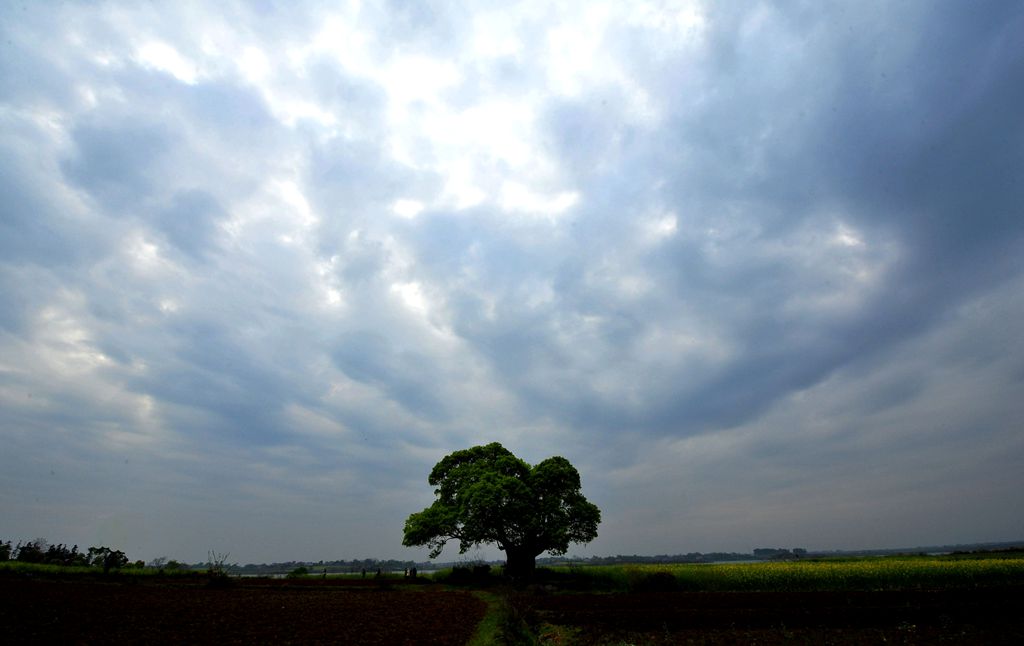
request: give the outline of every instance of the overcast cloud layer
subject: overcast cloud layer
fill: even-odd
[[[448,451],[496,440],[530,462],[561,454],[579,467],[587,496],[605,512],[598,539],[575,554],[668,553],[780,546],[859,548],[1024,539],[1024,212],[1024,7],[1019,2],[587,3],[577,5],[408,3],[325,6],[319,3],[2,3],[0,22],[0,538],[110,544],[137,558],[201,560],[211,548],[241,562],[368,557],[424,558],[400,545],[403,519],[432,501],[426,473]]]

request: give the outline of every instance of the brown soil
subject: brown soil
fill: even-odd
[[[284,581],[235,581],[223,588],[209,588],[203,582],[179,583],[164,581],[43,580],[18,577],[1,577],[0,582],[0,634],[5,644],[33,643],[116,644],[134,643],[303,644],[329,643],[367,645],[462,645],[471,637],[487,606],[467,592],[434,590],[430,587],[394,589],[367,581],[343,582],[337,579],[302,585]]]
[[[1024,589],[1018,587],[997,589],[837,592],[674,592],[660,593],[521,595],[513,599],[518,611],[548,643],[597,644],[850,644],[873,643],[921,644],[944,643],[971,644],[1024,644]]]
[[[116,643],[217,643],[445,645],[466,644],[486,611],[485,603],[467,592],[442,590],[433,585],[392,587],[390,582],[370,579],[236,580],[224,588],[208,587],[203,580],[88,578],[51,579],[43,577],[0,576],[0,635],[4,644],[45,643],[99,644]],[[824,592],[685,592],[601,594],[522,592],[511,595],[513,607],[545,644],[838,644],[891,643],[1024,644],[1024,587],[974,589]]]

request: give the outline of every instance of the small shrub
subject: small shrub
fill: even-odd
[[[227,563],[228,553],[220,553],[210,550],[208,553],[208,566],[207,573],[209,577],[207,584],[209,588],[222,588],[229,587],[233,582],[228,573],[232,566]]]
[[[491,572],[491,566],[488,564],[479,564],[473,566],[472,571],[472,576],[476,579],[485,579],[489,577]]]
[[[295,568],[287,574],[287,578],[299,578],[307,576],[309,572],[308,568],[304,566],[300,566]]]
[[[491,566],[487,564],[475,564],[471,565],[454,566],[451,570],[435,572],[432,577],[433,581],[453,585],[482,585],[490,583],[494,581],[491,570]]]
[[[447,578],[447,582],[456,585],[464,585],[472,583],[472,570],[467,567],[455,566],[451,571]]]
[[[96,567],[101,567],[105,574],[112,570],[120,569],[128,565],[129,561],[124,552],[120,550],[114,550],[105,546],[95,547],[89,547],[86,557],[87,562]]]

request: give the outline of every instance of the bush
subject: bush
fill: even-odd
[[[447,572],[438,572],[433,576],[433,580],[453,585],[479,585],[488,583],[493,580],[491,573],[491,566],[487,564],[477,564],[470,566],[456,566]]]
[[[287,574],[287,578],[298,578],[308,576],[309,572],[308,568],[304,566],[300,566],[295,568]]]
[[[114,550],[104,546],[98,547],[90,547],[86,557],[89,563],[94,566],[103,568],[104,573],[108,572],[112,569],[119,569],[128,565],[129,561],[124,552],[120,550]]]
[[[51,545],[47,550],[44,557],[44,562],[48,564],[67,566],[85,566],[89,564],[87,555],[79,552],[76,544],[70,549],[62,544],[57,545]]]
[[[16,553],[15,560],[25,563],[43,563],[45,559],[45,542],[40,539],[33,540],[26,543],[17,545],[14,550]]]

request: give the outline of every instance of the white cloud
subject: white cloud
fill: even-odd
[[[502,184],[499,204],[504,210],[521,212],[528,215],[536,215],[552,217],[562,215],[579,201],[578,193],[570,191],[564,191],[551,195],[537,194],[524,185],[509,181]]]
[[[392,210],[395,214],[408,219],[415,218],[418,214],[422,212],[424,208],[424,204],[420,201],[408,199],[399,199],[394,202],[392,206]]]
[[[168,73],[181,82],[191,85],[196,84],[198,77],[197,65],[184,57],[173,47],[165,43],[157,41],[152,41],[141,46],[136,55],[139,62],[145,67]]]

